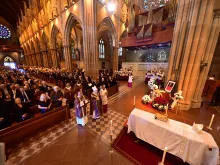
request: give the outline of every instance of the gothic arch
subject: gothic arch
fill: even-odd
[[[77,16],[72,13],[71,13],[68,18],[66,22],[66,24],[64,32],[64,44],[69,45],[70,41],[70,37],[69,36],[71,32],[74,21],[77,21],[81,27],[82,29],[83,25],[82,22]],[[82,30],[83,32],[83,29]]]
[[[51,48],[54,49],[56,48],[57,35],[62,33],[60,31],[57,27],[58,26],[53,25],[51,32]],[[63,43],[63,39],[61,35],[62,41]]]
[[[116,30],[114,24],[111,19],[110,17],[105,17],[98,26],[97,28],[98,30],[98,38],[100,38],[101,34],[104,32],[110,33],[111,34],[111,38],[112,40],[113,46],[116,46],[117,42],[117,35]]]

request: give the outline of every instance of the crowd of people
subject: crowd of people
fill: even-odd
[[[160,88],[164,88],[165,79],[165,75],[163,69],[151,69],[153,70],[148,70],[145,77],[145,83],[149,84],[147,83],[152,82],[154,84],[155,84]]]
[[[86,114],[87,105],[90,104],[90,115],[93,115],[93,119],[98,119],[101,113],[107,112],[107,106],[108,102],[107,100],[108,92],[106,88],[113,86],[117,84],[117,79],[108,73],[110,72],[101,72],[96,79],[90,76],[86,77],[83,69],[81,70],[77,69],[72,72],[69,72],[63,69],[59,69],[39,68],[36,67],[24,68],[24,70],[18,69],[10,69],[6,67],[1,67],[0,70],[0,130],[9,126],[14,122],[21,122],[30,118],[33,117],[28,110],[34,106],[37,106],[39,110],[42,114],[61,106],[65,99],[70,108],[75,107],[77,120],[77,123],[84,126],[87,122],[87,112]],[[60,89],[57,85],[53,86],[48,86],[46,82],[35,78],[33,75],[40,75],[38,74],[44,75],[42,76],[53,78],[56,80],[60,80],[65,81],[65,89]]]

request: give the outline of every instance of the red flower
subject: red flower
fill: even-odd
[[[157,97],[154,99],[154,103],[156,103],[160,105],[167,105],[168,104],[168,100],[164,99],[166,98],[161,97]]]

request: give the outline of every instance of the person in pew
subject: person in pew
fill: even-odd
[[[43,93],[38,89],[36,89],[34,95],[33,93],[32,102],[33,105],[37,105],[39,101],[40,97],[40,95]]]
[[[53,108],[57,108],[61,106],[62,106],[63,93],[62,92],[59,88],[58,86],[54,86],[53,90],[50,95],[50,99],[52,100],[52,106]]]
[[[42,86],[40,86],[40,91],[42,91],[44,93],[48,92],[48,84],[47,86],[45,81],[42,81]]]
[[[15,100],[15,104],[13,110],[15,112],[13,112],[15,116],[16,122],[21,122],[28,119],[29,118],[28,113],[28,109],[27,105],[22,103],[20,98],[16,98]]]
[[[44,114],[46,112],[50,111],[51,109],[52,102],[51,101],[47,96],[46,94],[41,94],[38,104],[38,108],[39,108],[42,114]]]
[[[7,98],[6,97],[6,95],[10,94],[9,93],[8,89],[7,89],[5,84],[1,84],[0,87],[0,91],[1,89],[3,99]]]
[[[19,97],[20,93],[20,90],[16,89],[15,84],[13,84],[9,87],[11,88],[10,95],[11,93],[11,98],[14,99],[18,97]]]
[[[32,97],[30,93],[25,91],[24,87],[20,87],[20,94],[19,98],[21,99],[22,103],[24,103],[29,107],[33,106],[32,105]]]
[[[0,92],[0,130],[10,126],[11,124],[10,119],[10,115],[11,105],[13,104],[8,104],[10,98],[10,94],[7,95],[5,101],[2,96],[2,92]]]

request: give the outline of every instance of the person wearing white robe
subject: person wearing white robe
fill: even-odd
[[[101,91],[100,89],[100,94],[102,102],[103,113],[106,113],[108,108],[108,92],[105,86],[106,85],[103,85]]]

